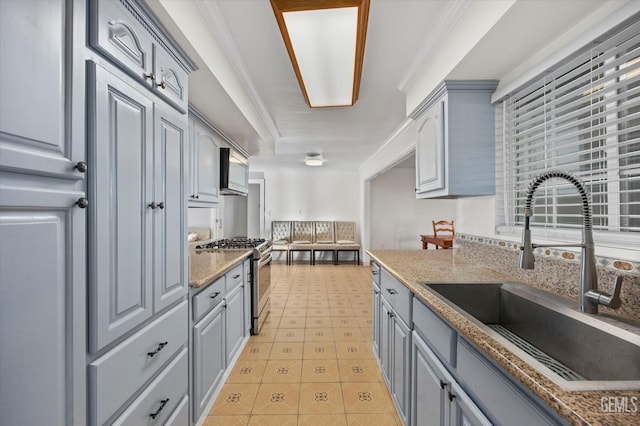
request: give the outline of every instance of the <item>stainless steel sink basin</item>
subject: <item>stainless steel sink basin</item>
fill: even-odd
[[[573,308],[575,303],[539,289],[520,283],[474,283],[470,284],[422,284],[454,309],[488,333],[493,338],[518,355],[543,374],[567,390],[640,389],[640,326],[625,324],[623,328],[616,326],[614,321],[603,316],[582,313]]]

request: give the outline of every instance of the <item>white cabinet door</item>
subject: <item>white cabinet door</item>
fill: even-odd
[[[227,355],[226,360],[228,365],[241,348],[244,337],[244,309],[243,286],[238,286],[225,297],[226,303],[226,348]]]
[[[187,101],[188,89],[188,77],[187,73],[171,56],[162,46],[154,45],[154,64],[155,86],[157,93],[173,104],[182,112],[186,112],[188,107]]]
[[[209,402],[212,395],[223,376],[226,368],[225,333],[225,309],[222,302],[193,327],[193,421],[196,422]]]
[[[91,328],[90,351],[95,352],[152,316],[152,210],[150,206],[153,201],[153,105],[151,100],[139,90],[135,82],[118,78],[99,66],[92,65],[89,81],[94,86],[90,90],[89,116],[93,126],[90,131],[90,178],[89,196],[91,208],[89,219],[89,255],[90,317]]]
[[[154,174],[154,195],[152,199],[155,204],[153,211],[154,221],[153,246],[154,258],[154,308],[156,312],[165,308],[183,297],[187,292],[187,280],[184,273],[186,266],[185,238],[186,232],[186,219],[185,192],[187,144],[186,139],[186,117],[166,107],[155,105]]]
[[[424,115],[418,125],[417,131],[418,135],[416,151],[416,184],[417,192],[421,193],[443,188],[445,187],[444,130],[444,122],[445,100],[440,100],[433,105]]]
[[[84,178],[83,174],[73,167],[77,162],[84,161],[84,83],[81,77],[84,73],[82,51],[85,41],[76,49],[72,48],[77,41],[65,38],[67,28],[73,28],[73,23],[68,21],[75,6],[74,1],[52,0],[42,2],[11,0],[2,0],[0,7],[0,169],[68,178]],[[83,34],[83,29],[77,29],[77,34]]]
[[[193,145],[192,149],[193,155],[193,192],[189,200],[198,204],[203,203],[217,203],[219,195],[219,169],[220,165],[219,154],[219,148],[214,137],[208,129],[197,121],[194,121],[192,126],[193,132],[191,141]]]
[[[451,411],[452,419],[451,424],[457,426],[492,426],[492,424],[473,401],[462,389],[456,382],[452,382],[449,396],[451,403]]]
[[[410,345],[411,337],[411,331],[403,321],[399,318],[395,312],[391,312],[391,318],[393,319],[392,338],[392,372],[391,377],[392,387],[392,394],[395,400],[400,415],[404,423],[407,424],[409,409],[410,361],[411,349]]]
[[[380,353],[381,313],[381,302],[380,289],[374,281],[373,286],[373,307],[372,330],[372,343],[374,354],[380,360]]]
[[[84,193],[50,187],[17,187],[17,182],[9,183],[0,175],[0,310],[0,423],[8,425],[54,424],[61,425],[74,423],[74,417],[83,418],[85,411],[86,380],[84,373],[86,334],[84,327],[85,303],[85,224],[86,210],[73,205]]]
[[[379,345],[380,359],[380,363],[384,379],[385,379],[390,389],[391,387],[391,339],[393,324],[393,319],[390,317],[392,309],[388,303],[384,298],[381,298],[380,321],[380,340]]]
[[[446,391],[451,379],[427,345],[417,333],[413,331],[412,348],[411,401],[411,424],[416,425],[432,424],[437,425],[448,425],[450,416],[450,405],[447,399]]]

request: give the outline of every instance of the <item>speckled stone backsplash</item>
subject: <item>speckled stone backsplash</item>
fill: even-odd
[[[536,262],[534,270],[524,270],[519,268],[519,250],[518,243],[463,234],[458,234],[455,240],[456,255],[466,261],[484,266],[498,272],[514,276],[517,280],[574,300],[577,307],[580,270],[580,254],[561,250],[539,248],[535,250]],[[600,307],[600,313],[618,318],[625,318],[640,322],[640,263],[601,257],[597,257],[598,281],[598,289],[611,293],[616,276],[625,276],[620,297],[623,303],[620,309],[616,310]]]

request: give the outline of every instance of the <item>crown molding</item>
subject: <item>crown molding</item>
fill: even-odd
[[[273,140],[277,141],[281,136],[272,117],[268,111],[248,71],[239,49],[223,16],[217,0],[210,1],[196,1],[196,4],[201,11],[206,22],[210,30],[215,37],[228,60],[235,74],[266,126]]]
[[[200,122],[207,127],[220,139],[225,142],[228,146],[232,148],[248,159],[250,155],[247,151],[227,135],[212,122],[201,112],[196,108],[193,104],[189,103],[188,108],[188,115],[196,120]]]
[[[435,20],[435,23],[428,33],[424,41],[400,82],[398,86],[399,90],[406,92],[415,79],[419,71],[434,53],[436,49],[442,45],[451,31],[456,25],[471,3],[471,0],[452,0],[443,3],[447,6]]]

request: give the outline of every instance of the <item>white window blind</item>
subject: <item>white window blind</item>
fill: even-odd
[[[505,221],[507,225],[521,225],[524,221],[524,205],[526,190],[532,179],[542,172],[554,169],[570,172],[582,179],[591,193],[594,230],[631,233],[640,232],[640,22],[636,21],[599,40],[524,87],[513,93],[505,100],[503,126],[505,195]],[[582,226],[581,203],[577,191],[569,182],[554,179],[547,182],[536,191],[532,224],[549,228],[578,228]]]

